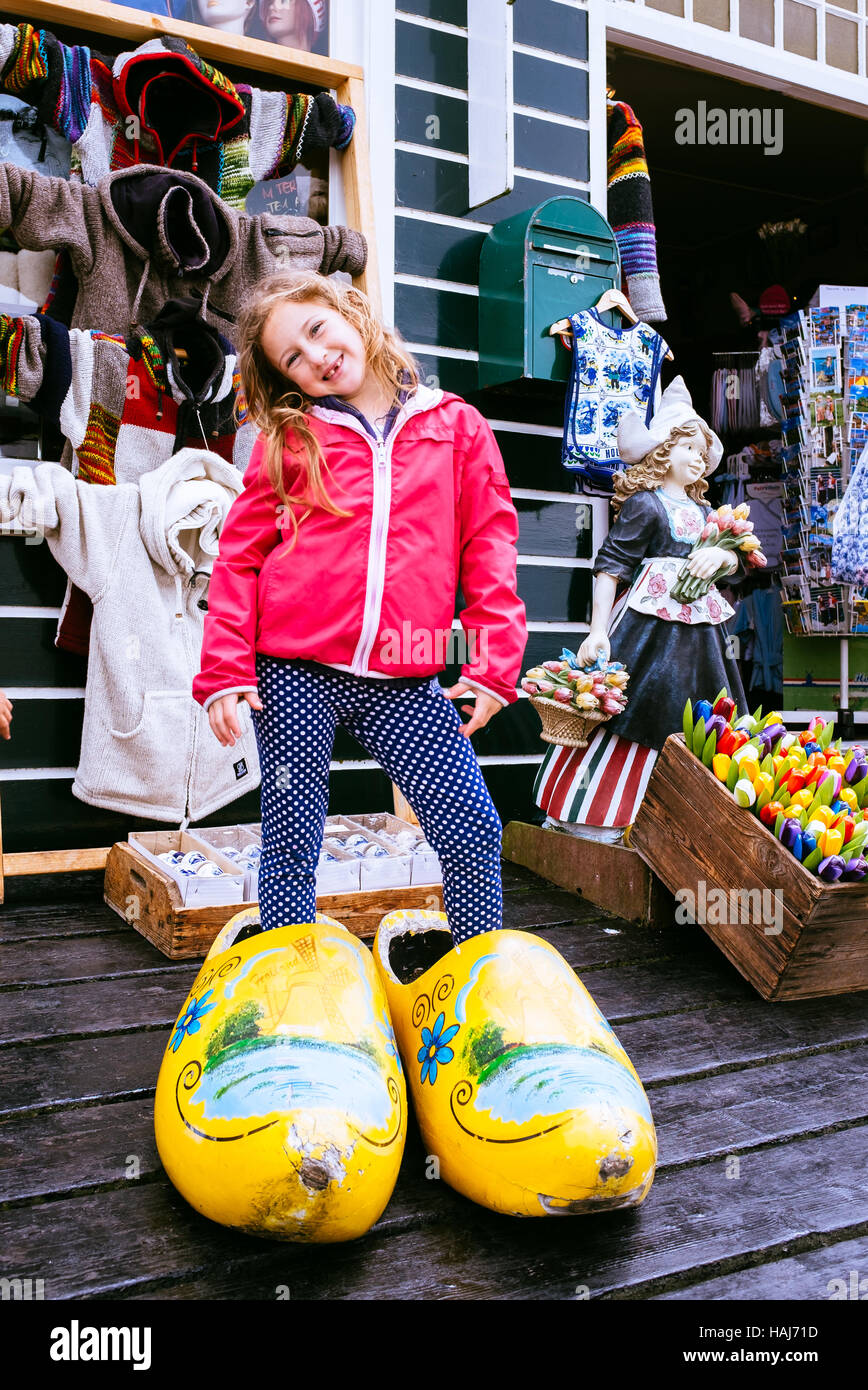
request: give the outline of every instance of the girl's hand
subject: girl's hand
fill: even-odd
[[[605,660],[609,661],[611,653],[610,640],[604,631],[591,628],[587,637],[578,650],[577,657],[580,666],[585,667],[593,666],[597,660],[598,650],[603,649]]]
[[[450,688],[441,688],[445,697],[450,698],[458,697],[471,693],[476,694],[475,707],[471,705],[461,705],[462,712],[467,713],[472,712],[472,717],[466,724],[462,724],[461,733],[468,738],[475,732],[486,725],[492,717],[503,707],[497,699],[460,682]]]
[[[233,747],[241,735],[237,714],[237,705],[240,700],[244,700],[254,709],[261,711],[263,707],[257,693],[252,691],[239,694],[229,694],[213,702],[207,711],[210,725],[213,732],[222,746]]]
[[[4,691],[0,690],[0,736],[7,740],[11,739],[10,727],[12,716],[13,705],[9,700]]]
[[[724,566],[728,567],[727,572],[732,573],[738,568],[738,562],[734,552],[717,546],[700,549],[691,557],[687,566],[689,572],[699,579],[709,579],[719,572]]]

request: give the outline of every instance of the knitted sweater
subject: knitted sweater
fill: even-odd
[[[222,747],[210,729],[207,716],[189,693],[198,667],[207,603],[204,597],[226,514],[243,485],[239,471],[215,454],[186,448],[137,483],[98,488],[75,479],[59,464],[14,467],[12,475],[0,475],[0,523],[17,522],[44,535],[54,558],[93,600],[94,614],[80,758],[72,791],[82,801],[119,812],[178,823],[201,819],[259,785],[257,749],[248,707],[239,710],[242,740],[232,748]]]
[[[307,217],[262,215],[251,217],[231,209],[198,177],[144,164],[106,176],[96,187],[46,176],[0,163],[0,226],[13,232],[20,246],[33,250],[67,250],[79,287],[70,326],[126,334],[132,324],[152,320],[167,300],[180,295],[202,297],[202,315],[223,332],[235,318],[254,285],[270,273],[283,268],[313,269],[327,275],[339,269],[356,276],[364,267],[368,250],[362,233],[338,226],[323,227]]]
[[[187,315],[186,330],[179,333],[175,322],[185,317],[170,303],[154,324],[125,338],[92,330],[69,330],[45,316],[12,317],[0,314],[0,391],[32,403],[42,416],[61,429],[73,451],[74,471],[82,481],[101,485],[136,481],[165,462],[187,443],[209,448],[231,463],[237,428],[233,411],[240,387],[233,347],[211,328]],[[187,369],[167,349],[167,337],[181,337],[189,344]],[[207,367],[207,379],[192,384],[184,378],[194,362]]]
[[[0,88],[35,105],[45,125],[73,142],[73,167],[87,184],[97,184],[106,174],[144,162],[196,173],[231,206],[242,210],[247,192],[259,180],[289,173],[306,156],[319,149],[345,149],[352,137],[356,117],[350,107],[338,105],[329,94],[288,94],[233,83],[180,39],[164,34],[113,60],[82,45],[65,45],[49,32],[25,23],[0,25]]]

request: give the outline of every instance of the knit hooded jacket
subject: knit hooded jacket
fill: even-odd
[[[115,811],[183,825],[203,818],[259,785],[258,755],[248,706],[239,710],[241,741],[231,748],[221,746],[189,690],[199,663],[209,579],[223,522],[243,483],[237,469],[215,454],[185,448],[137,483],[98,488],[77,480],[60,465],[17,466],[10,475],[0,475],[0,523],[18,523],[44,536],[56,560],[93,601],[94,612],[80,759],[72,790],[81,801]]]
[[[185,444],[205,446],[232,463],[238,425],[246,418],[243,407],[236,424],[235,407],[240,389],[234,347],[215,330],[194,315],[193,301],[169,301],[153,323],[126,336],[68,328],[43,315],[20,317],[0,315],[0,390],[31,403],[40,415],[63,432],[69,451],[62,459],[83,482],[101,484],[133,482],[164,463]],[[172,352],[177,344],[188,354],[183,363]]]
[[[182,39],[163,34],[112,60],[83,45],[66,45],[48,31],[25,24],[0,26],[0,87],[36,107],[45,125],[73,142],[73,168],[87,184],[95,184],[111,172],[145,162],[196,173],[231,206],[243,210],[246,194],[257,181],[288,174],[304,157],[324,148],[344,149],[351,141],[356,117],[351,108],[337,104],[329,94],[287,94],[233,83]]]
[[[22,248],[66,250],[79,285],[70,326],[125,334],[133,324],[154,319],[168,298],[195,295],[203,299],[202,316],[225,332],[259,280],[279,269],[312,269],[327,275],[339,269],[358,276],[366,263],[367,247],[362,233],[336,226],[323,227],[305,216],[243,215],[228,207],[200,178],[144,164],[106,176],[95,188],[0,163],[0,226],[12,232]]]

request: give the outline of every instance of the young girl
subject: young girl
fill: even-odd
[[[263,843],[258,892],[263,930],[315,919],[315,877],[327,810],[329,768],[336,726],[343,725],[381,765],[408,800],[442,865],[444,904],[455,942],[501,926],[500,823],[468,738],[513,700],[526,640],[525,610],[516,593],[517,518],[497,443],[483,416],[458,396],[420,384],[415,363],[395,334],[379,325],[363,292],[315,273],[285,272],[260,285],[238,326],[239,363],[250,416],[261,428],[239,496],[227,515],[211,580],[201,662],[193,690],[221,744],[232,747],[251,708],[261,762]],[[446,666],[458,585],[466,603],[461,615],[465,659],[458,684],[444,692],[434,673]],[[475,713],[463,727],[449,697],[475,692]]]
[[[582,750],[551,745],[543,759],[534,787],[537,804],[553,819],[602,839],[616,840],[635,817],[659,751],[669,734],[680,729],[686,699],[713,698],[724,686],[744,713],[747,701],[724,623],[733,611],[713,586],[705,597],[688,604],[670,598],[669,589],[703,527],[710,508],[705,502],[706,479],[722,457],[722,444],[696,412],[680,376],[667,387],[649,427],[635,412],[627,412],[618,428],[620,458],[631,466],[615,475],[613,507],[617,517],[594,559],[595,582],[590,632],[577,653],[581,665],[592,665],[598,651],[625,664],[630,675],[627,709],[600,727]],[[690,573],[707,580],[724,568],[733,574],[740,565],[736,552],[709,546],[697,552],[689,562]]]

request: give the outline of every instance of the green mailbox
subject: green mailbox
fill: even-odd
[[[567,382],[569,375],[569,356],[559,338],[548,335],[552,323],[580,310],[593,307],[607,288],[620,288],[620,260],[614,233],[605,218],[583,199],[556,195],[534,208],[497,223],[485,237],[480,257],[479,288],[479,387],[514,385],[523,386],[531,382]]]

